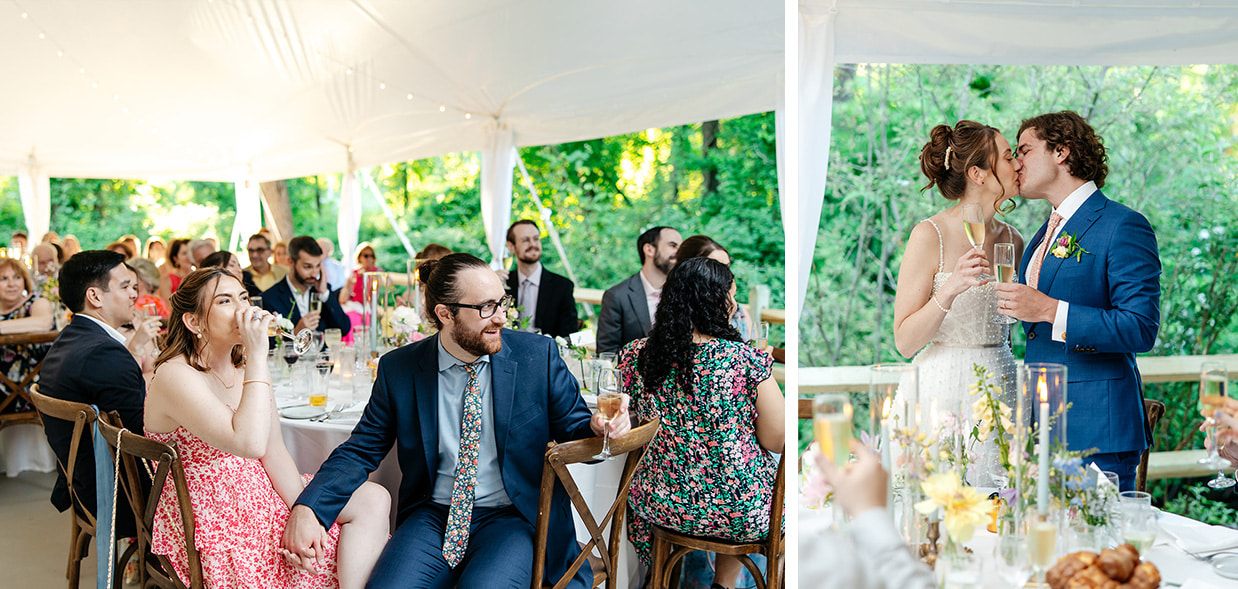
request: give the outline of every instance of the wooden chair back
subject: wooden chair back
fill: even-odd
[[[1136,483],[1135,487],[1137,491],[1146,492],[1146,486],[1148,466],[1150,455],[1155,443],[1155,432],[1160,419],[1164,416],[1166,409],[1165,404],[1161,401],[1149,399],[1144,399],[1144,406],[1149,430],[1153,435],[1153,443],[1142,453],[1136,476]]]
[[[610,451],[615,456],[627,455],[616,496],[600,523],[595,517],[568,469],[567,465],[593,461],[602,448],[603,439],[599,437],[562,443],[549,442],[544,460],[535,537],[532,588],[537,589],[548,587],[559,589],[566,587],[580,568],[590,561],[595,548],[600,555],[600,570],[594,569],[594,587],[605,581],[609,589],[614,589],[618,580],[618,556],[623,543],[623,524],[631,481],[639,465],[643,447],[655,436],[661,425],[660,417],[632,429],[626,436],[610,440]],[[565,490],[574,508],[590,535],[590,540],[583,544],[581,552],[561,578],[549,585],[544,577],[550,515],[553,493],[558,484]],[[609,525],[609,534],[606,538],[603,530]]]
[[[41,362],[15,382],[4,373],[0,373],[0,431],[6,427],[22,424],[40,424],[39,410],[4,412],[15,405],[19,401],[24,401],[33,405],[30,394],[34,381],[41,369]],[[0,335],[0,347],[49,343],[55,340],[58,331],[37,333]]]
[[[98,425],[114,456],[119,452],[121,468],[121,485],[136,518],[139,545],[144,554],[149,554],[152,543],[153,522],[160,497],[167,481],[171,479],[184,529],[190,581],[188,586],[180,579],[168,558],[162,555],[150,555],[143,572],[146,578],[142,588],[154,586],[169,589],[200,589],[204,587],[200,558],[194,542],[195,522],[185,475],[175,444],[166,444],[120,428],[101,418]],[[148,492],[143,480],[143,472],[150,475],[151,485]]]

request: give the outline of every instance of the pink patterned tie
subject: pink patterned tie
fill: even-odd
[[[460,435],[461,440],[452,492],[452,496],[444,536],[442,551],[445,559],[451,568],[455,568],[463,559],[467,546],[474,501],[478,464],[478,449],[482,426],[481,413],[481,388],[478,382],[476,363],[464,365],[469,377],[463,400],[463,412]]]
[[[1051,216],[1044,236],[1036,251],[1034,252],[1027,271],[1027,285],[1033,288],[1037,288],[1041,266],[1056,236],[1057,230],[1063,219],[1063,217],[1054,211]]]

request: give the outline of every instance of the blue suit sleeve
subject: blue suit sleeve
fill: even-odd
[[[590,422],[591,415],[579,391],[579,385],[575,377],[571,375],[553,340],[545,337],[548,348],[548,382],[550,389],[548,396],[548,414],[552,438],[558,442],[562,442],[594,437]]]
[[[356,489],[367,480],[369,474],[376,470],[393,445],[396,433],[396,417],[391,401],[382,364],[380,368],[371,398],[350,438],[334,450],[299,496],[295,504],[306,505],[314,511],[323,527],[329,529]]]
[[[1142,353],[1152,349],[1159,329],[1159,308],[1161,267],[1155,235],[1148,221],[1141,215],[1132,212],[1111,234],[1111,242],[1105,250],[1106,262],[1105,269],[1109,292],[1109,308],[1102,308],[1070,302],[1067,324],[1067,349],[1081,347],[1097,353]]]

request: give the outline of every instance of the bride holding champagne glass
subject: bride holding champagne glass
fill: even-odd
[[[1009,327],[998,312],[998,303],[992,283],[995,278],[1009,279],[1016,274],[1004,266],[1022,258],[1023,238],[1011,225],[997,219],[996,212],[1013,208],[1011,199],[1019,193],[1018,174],[1020,163],[1014,158],[1009,143],[996,128],[964,119],[952,127],[942,124],[933,128],[919,156],[921,170],[928,181],[923,190],[935,187],[952,205],[916,225],[909,236],[899,271],[895,303],[894,333],[897,350],[919,367],[919,400],[933,409],[936,420],[947,413],[960,414],[970,421],[973,399],[968,392],[968,385],[974,382],[973,364],[984,365],[1002,390],[1003,401],[1013,407],[1016,367],[1009,340]],[[966,479],[974,485],[1000,486],[991,476],[1002,474],[994,443],[990,441],[980,448],[968,446],[973,460]]]

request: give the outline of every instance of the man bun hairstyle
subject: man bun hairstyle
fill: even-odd
[[[987,171],[992,170],[997,162],[996,136],[1000,133],[996,128],[968,120],[961,120],[952,128],[947,125],[937,125],[930,132],[930,139],[922,148],[919,156],[921,169],[928,182],[921,190],[927,190],[936,186],[943,196],[951,201],[963,197],[967,184],[967,171],[974,166]]]
[[[304,253],[314,257],[323,256],[323,251],[321,247],[313,237],[303,235],[292,238],[287,245],[287,255],[294,263],[299,261],[300,255]]]
[[[425,306],[427,317],[439,331],[443,326],[435,310],[438,304],[448,305],[454,318],[459,309],[449,305],[459,302],[462,295],[459,278],[464,271],[474,269],[490,270],[489,265],[479,258],[468,253],[453,253],[436,260],[427,260],[419,265],[419,278],[424,286]]]
[[[59,287],[62,300],[72,313],[82,313],[87,289],[94,287],[100,288],[106,292],[109,288],[109,275],[112,269],[125,263],[125,255],[107,250],[90,250],[80,252],[69,258],[61,269],[59,275]]]
[[[1069,152],[1065,161],[1071,175],[1082,180],[1094,182],[1098,188],[1103,188],[1108,169],[1106,152],[1102,139],[1082,116],[1071,110],[1044,114],[1024,120],[1020,126],[1018,135],[1021,136],[1025,130],[1032,129],[1038,138],[1045,141],[1047,150],[1053,152],[1062,147],[1068,148]]]

